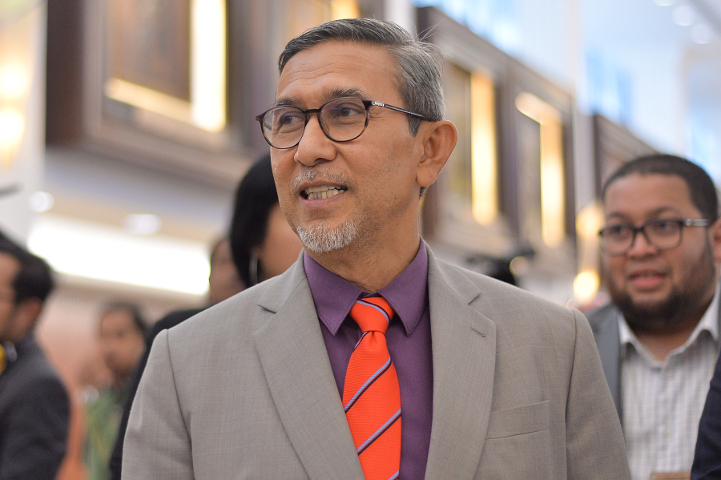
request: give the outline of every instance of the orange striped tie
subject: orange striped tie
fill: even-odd
[[[363,333],[351,356],[346,373],[343,396],[343,402],[346,415],[366,480],[386,480],[397,479],[399,475],[401,444],[401,413],[400,390],[396,371],[390,357],[386,342],[385,332],[393,315],[393,311],[389,304],[381,297],[371,297],[357,300],[350,312],[350,316],[359,326]]]

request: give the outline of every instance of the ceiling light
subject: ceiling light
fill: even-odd
[[[29,200],[29,205],[31,210],[38,213],[47,211],[51,209],[54,205],[54,199],[53,195],[47,192],[37,191],[30,195]]]
[[[698,44],[706,44],[710,42],[713,38],[714,34],[710,27],[705,24],[699,24],[692,27],[690,34],[693,41]]]
[[[162,225],[162,221],[158,216],[150,214],[128,214],[123,220],[123,226],[126,232],[137,235],[151,235],[157,233],[160,229]]]
[[[119,229],[84,221],[46,214],[36,217],[29,235],[28,247],[34,253],[46,259],[56,271],[70,276],[107,281],[198,296],[205,295],[208,287],[209,264],[207,256],[207,246],[203,243],[157,235],[153,237],[128,235]]]
[[[673,20],[677,25],[682,26],[689,26],[693,24],[695,20],[695,12],[690,6],[686,5],[680,5],[673,10],[672,15]]]

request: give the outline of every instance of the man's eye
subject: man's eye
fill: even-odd
[[[330,118],[336,119],[347,118],[352,118],[356,116],[365,114],[365,109],[353,103],[345,103],[343,104],[333,105],[327,112]]]
[[[677,221],[671,220],[657,220],[648,224],[653,231],[658,234],[665,234],[674,233],[678,230],[679,226]]]
[[[291,129],[301,125],[304,119],[304,116],[298,112],[284,112],[286,113],[281,113],[275,117],[274,122],[274,129],[277,131],[282,131]]]
[[[630,228],[625,225],[612,225],[604,228],[604,235],[610,238],[619,238],[627,236],[630,232]]]
[[[284,114],[280,117],[278,121],[279,125],[290,125],[297,121],[298,120],[298,116],[291,113],[292,114]]]

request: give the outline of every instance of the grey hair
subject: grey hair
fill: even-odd
[[[432,44],[416,40],[403,28],[394,23],[367,18],[336,20],[311,28],[289,42],[279,57],[278,64],[281,73],[289,60],[297,53],[327,41],[345,41],[385,47],[398,63],[398,75],[394,83],[404,103],[404,108],[419,114],[431,121],[439,121],[443,119],[444,111],[444,101],[441,80],[442,63],[440,49]],[[416,135],[420,126],[421,119],[408,115],[409,129],[412,135]]]

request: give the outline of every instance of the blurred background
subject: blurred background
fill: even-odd
[[[107,301],[125,299],[140,304],[147,318],[155,320],[172,309],[204,305],[208,300],[209,250],[228,229],[235,187],[252,160],[268,151],[254,117],[274,102],[278,55],[287,41],[309,27],[336,18],[365,16],[391,20],[444,49],[447,116],[459,127],[459,144],[441,178],[428,192],[423,205],[423,235],[440,257],[481,272],[497,275],[556,302],[584,308],[602,301],[597,234],[602,218],[597,199],[602,180],[621,163],[637,155],[658,151],[684,155],[703,166],[721,186],[721,0],[3,0],[0,4],[0,229],[46,259],[59,274],[59,287],[47,306],[37,335],[72,390],[97,361],[97,319]]]

